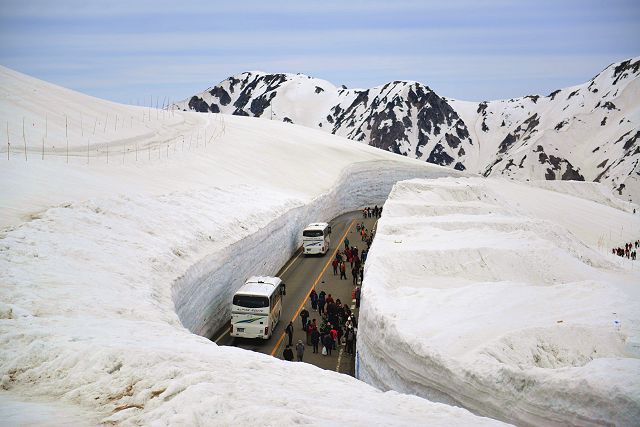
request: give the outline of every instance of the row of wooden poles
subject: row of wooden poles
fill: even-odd
[[[220,115],[221,123],[221,127],[218,134],[215,133],[207,138],[206,128],[204,132],[204,147],[214,138],[223,135],[226,127],[222,115]],[[67,114],[65,117],[66,162],[69,163],[69,124]],[[28,161],[27,139],[25,129],[25,119],[23,116],[22,125],[22,136],[25,161]],[[45,133],[42,139],[42,144],[41,157],[44,161],[45,153],[45,141],[48,136],[48,118],[45,114]],[[10,160],[11,150],[11,144],[8,120],[6,124],[7,138],[7,160]],[[176,152],[178,140],[171,143],[166,144],[167,157],[168,159],[170,144],[174,145],[174,152]],[[87,139],[87,163],[89,162],[90,156],[90,139]],[[108,164],[109,158],[109,145],[106,143],[105,148],[106,160]],[[104,121],[103,133],[106,133],[108,118],[108,113]],[[118,121],[118,115],[115,114],[114,131],[117,131]],[[98,119],[94,119],[93,135],[95,135]],[[199,144],[200,134],[199,129],[196,138],[196,148]],[[174,116],[174,109],[169,110],[163,109],[162,112],[164,117],[165,112],[168,111]],[[148,145],[149,159],[151,159],[152,144]],[[84,136],[83,120],[81,116],[81,135]],[[127,151],[126,144],[123,147],[123,162]],[[136,162],[138,159],[138,144],[135,144]],[[191,132],[189,142],[189,149],[191,149],[193,134]],[[184,151],[185,137],[181,134],[182,140],[182,151]],[[133,129],[133,116],[130,116],[130,128]],[[160,147],[163,143],[157,144],[159,159],[160,157]],[[158,120],[160,110],[156,109],[156,116]],[[149,120],[151,120],[151,108],[149,108]],[[142,122],[144,123],[144,119],[145,115],[143,110],[143,115]],[[97,149],[98,153],[101,150]]]

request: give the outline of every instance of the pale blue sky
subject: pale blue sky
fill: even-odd
[[[416,80],[429,86],[440,95],[465,100],[499,99],[534,94],[546,95],[555,89],[582,83],[613,62],[640,55],[640,1],[551,0],[523,1],[490,0],[408,1],[239,1],[233,2],[156,0],[102,1],[70,0],[0,0],[0,64],[97,97],[128,103],[140,102],[149,96],[182,100],[234,74],[249,70],[302,73],[350,87],[367,88],[395,80]]]

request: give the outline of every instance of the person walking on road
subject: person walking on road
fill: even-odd
[[[350,324],[346,331],[346,337],[345,335],[346,343],[346,348],[347,354],[353,354],[354,350],[354,345],[353,347],[354,341],[354,337],[355,339],[353,328]]]
[[[321,291],[318,298],[318,310],[320,315],[324,314],[325,298],[326,293],[323,291]]]
[[[345,245],[345,249],[348,248],[349,248],[349,244],[350,242],[348,238],[345,238],[344,245]]]
[[[344,261],[340,263],[340,280],[344,279],[347,280],[346,271],[346,266]]]
[[[336,344],[338,336],[338,333],[334,326],[333,325],[329,333],[330,335],[333,348],[334,349],[336,349]]]
[[[290,321],[285,331],[288,337],[288,346],[290,347],[292,344],[293,337],[294,327],[291,321]]]
[[[327,354],[329,356],[331,356],[331,352],[333,347],[333,341],[330,334],[326,334],[324,337],[323,342],[324,347],[326,348]]]
[[[309,311],[308,311],[305,306],[300,313],[300,317],[302,322],[302,328],[305,332],[307,329],[307,323],[309,315]]]
[[[317,329],[317,325],[316,320],[314,317],[313,321],[308,323],[307,326],[307,332],[306,336],[307,340],[307,345],[311,345],[312,344],[311,337],[312,334],[314,329]]]
[[[305,348],[304,344],[303,344],[302,340],[298,340],[298,342],[295,347],[298,361],[301,362],[303,361],[303,356]]]
[[[312,310],[317,310],[318,295],[317,294],[315,290],[316,289],[312,289],[310,296]]]
[[[293,359],[293,352],[290,346],[288,344],[283,352],[283,358],[288,361],[292,361]]]
[[[311,332],[311,343],[313,347],[313,353],[318,353],[318,346],[320,339],[320,334],[317,328],[314,328]]]
[[[333,270],[333,274],[334,276],[337,275],[338,269],[338,265],[339,263],[337,257],[333,259],[332,264]]]
[[[353,280],[352,281],[354,287],[357,283],[357,279],[359,271],[358,270],[357,266],[354,266],[352,269],[352,276]]]
[[[356,308],[358,308],[360,307],[361,289],[359,286],[356,289],[355,293],[356,305],[355,303]]]
[[[335,301],[331,294],[328,294],[325,299],[326,303],[327,304],[334,303]]]

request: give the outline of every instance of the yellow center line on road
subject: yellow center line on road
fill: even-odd
[[[354,218],[351,222],[345,231],[338,244],[333,252],[332,256],[327,262],[321,272],[316,279],[313,284],[307,291],[299,307],[291,320],[291,323],[295,321],[305,304],[308,297],[312,289],[314,289],[317,284],[323,276],[326,270],[331,263],[342,246],[344,240],[351,229],[353,225],[356,220]],[[283,332],[277,342],[275,346],[270,353],[273,357],[284,339],[286,334]]]

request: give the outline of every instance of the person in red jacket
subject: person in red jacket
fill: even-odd
[[[333,270],[333,274],[334,276],[337,275],[338,271],[338,267],[339,263],[337,257],[333,259],[332,264]]]
[[[334,326],[332,326],[330,332],[329,332],[331,337],[333,341],[333,348],[335,351],[336,347],[337,338],[338,334],[337,331]]]

